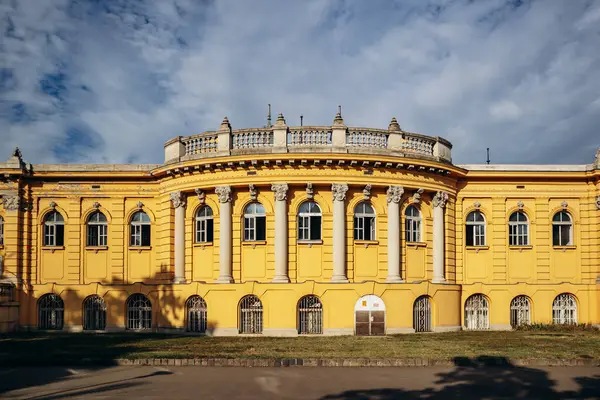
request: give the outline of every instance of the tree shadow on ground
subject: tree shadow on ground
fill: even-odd
[[[321,400],[381,400],[404,399],[428,399],[432,400],[445,399],[541,399],[547,400],[560,399],[600,399],[600,375],[589,377],[578,377],[573,380],[580,386],[576,391],[559,391],[555,388],[556,382],[549,378],[547,371],[533,368],[512,365],[508,359],[503,357],[482,356],[472,359],[460,357],[454,359],[456,368],[449,372],[437,374],[436,387],[430,387],[419,390],[409,390],[398,388],[391,388],[352,390],[321,397]]]

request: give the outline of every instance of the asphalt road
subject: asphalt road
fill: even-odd
[[[314,367],[262,368],[202,367],[163,367],[137,366],[133,367],[112,367],[93,370],[89,369],[52,367],[0,369],[0,398],[13,399],[57,399],[74,398],[97,399],[123,398],[168,399],[301,399],[443,399],[450,398],[525,399],[600,398],[600,368],[588,367],[564,367],[544,368],[468,366],[448,368],[320,368]]]

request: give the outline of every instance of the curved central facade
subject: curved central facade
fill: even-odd
[[[387,130],[347,127],[338,113],[331,126],[288,127],[281,114],[274,125],[256,129],[233,130],[226,118],[218,130],[166,142],[164,165],[25,165],[18,151],[0,170],[6,178],[0,182],[2,229],[3,280],[16,291],[11,303],[19,309],[16,325],[22,329],[147,330],[184,331],[223,335],[254,334],[288,335],[309,334],[352,334],[367,335],[467,329],[506,329],[525,323],[599,323],[598,277],[600,273],[600,163],[574,166],[454,166],[451,159],[451,144],[445,139],[404,132],[393,118]]]

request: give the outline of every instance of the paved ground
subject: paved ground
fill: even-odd
[[[0,398],[58,399],[70,398],[103,399],[111,398],[182,399],[369,399],[384,400],[388,399],[497,398],[548,399],[569,398],[600,398],[600,368],[588,367],[559,367],[543,368],[469,366],[449,368],[328,368],[306,367],[275,368],[163,367],[140,366],[132,367],[112,367],[93,370],[77,368],[73,369],[60,367],[0,369]]]

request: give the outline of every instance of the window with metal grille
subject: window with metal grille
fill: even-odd
[[[413,308],[413,327],[415,330],[415,332],[432,332],[432,315],[430,298],[427,296],[420,296],[415,302]]]
[[[321,240],[321,231],[322,215],[321,210],[317,203],[312,201],[308,201],[301,204],[298,213],[298,240],[302,241]]]
[[[510,322],[512,327],[515,328],[522,325],[528,325],[531,323],[530,312],[530,302],[529,297],[522,295],[516,297],[511,301],[510,310]]]
[[[421,224],[422,220],[420,211],[414,205],[410,205],[406,208],[405,215],[405,224],[406,242],[421,242]]]
[[[467,215],[465,228],[466,234],[466,246],[485,246],[486,242],[485,232],[486,230],[486,225],[485,218],[482,212],[478,211],[472,211]]]
[[[553,230],[553,246],[569,246],[573,244],[573,237],[572,220],[570,214],[564,211],[560,211],[554,215],[552,224]]]
[[[298,334],[323,334],[323,315],[322,304],[317,296],[313,295],[309,295],[301,298],[298,304]]]
[[[576,300],[574,296],[570,294],[565,293],[557,296],[553,301],[552,310],[553,324],[577,324],[577,304]]]
[[[524,246],[529,245],[529,224],[527,216],[524,212],[518,211],[512,214],[509,219],[509,245],[514,246]]]
[[[45,330],[62,330],[64,322],[64,304],[60,296],[53,294],[45,294],[38,300],[38,328]]]
[[[0,245],[3,245],[4,243],[4,219],[1,215],[0,217]]]
[[[239,333],[244,334],[258,334],[262,333],[263,325],[263,309],[261,301],[255,295],[249,295],[242,298],[239,305]]]
[[[152,325],[152,308],[151,303],[147,297],[142,294],[134,294],[128,298],[126,305],[127,323],[127,329],[136,330],[142,330],[151,329]]]
[[[465,310],[464,314],[465,324],[465,328],[469,330],[485,330],[489,329],[489,311],[488,302],[484,295],[480,294],[475,294],[470,296],[465,303]]]
[[[144,211],[139,211],[132,215],[130,226],[130,246],[135,247],[145,247],[151,245],[151,222],[149,217]]]
[[[205,333],[207,326],[207,308],[205,300],[202,297],[195,295],[189,298],[186,303],[186,313],[187,319],[186,323],[187,331],[192,332]]]
[[[107,246],[107,219],[105,215],[100,211],[96,211],[88,217],[87,226],[87,246],[93,247],[98,246]]]
[[[11,302],[15,300],[15,287],[13,284],[9,283],[0,283],[0,302],[5,301]]]
[[[244,241],[262,241],[266,240],[266,215],[264,207],[262,204],[255,202],[256,203],[251,203],[245,208],[244,215]]]
[[[214,229],[213,218],[213,213],[212,209],[208,206],[202,206],[198,211],[196,215],[196,243],[213,243],[213,233]]]
[[[366,202],[362,202],[355,207],[354,214],[354,240],[375,240],[375,227],[376,215],[372,205]]]
[[[64,220],[61,214],[55,211],[54,211],[47,214],[44,221],[44,246],[64,246]]]
[[[84,301],[83,306],[84,310],[83,317],[83,330],[105,330],[106,326],[106,306],[104,300],[100,296],[96,295],[88,296]]]

